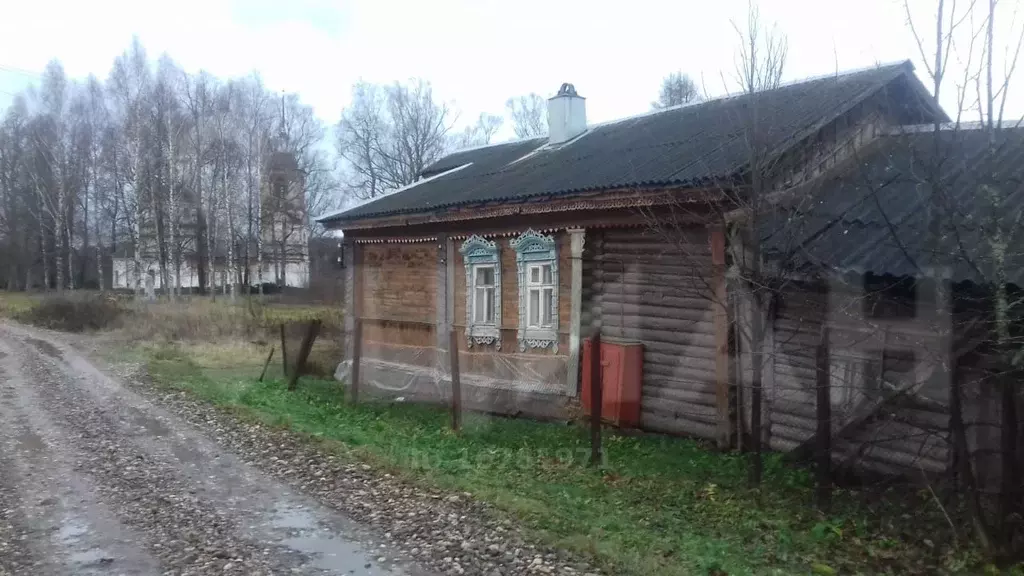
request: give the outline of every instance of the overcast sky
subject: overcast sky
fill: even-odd
[[[0,35],[0,104],[7,105],[11,94],[30,83],[52,57],[60,58],[70,76],[107,75],[114,57],[128,46],[133,34],[138,35],[154,60],[165,51],[190,72],[203,68],[222,78],[258,70],[270,88],[298,92],[327,122],[334,123],[349,98],[351,85],[360,78],[380,83],[417,76],[431,80],[439,97],[455,103],[466,121],[482,112],[503,113],[507,97],[533,91],[550,96],[562,82],[572,82],[587,99],[589,121],[600,122],[648,110],[664,74],[677,69],[692,74],[713,96],[726,91],[721,74],[733,74],[736,37],[731,22],[745,20],[746,0],[635,0],[610,2],[541,0],[169,0],[157,3],[138,0],[11,0],[3,4],[4,33]],[[789,57],[786,76],[789,80],[847,69],[910,58],[919,64],[918,52],[906,23],[901,0],[760,0],[762,19],[775,22],[789,37]],[[1024,115],[1024,94],[1019,88],[1010,112]],[[933,0],[911,0],[925,19]]]

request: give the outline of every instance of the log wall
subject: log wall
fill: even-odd
[[[911,380],[921,382],[930,377],[930,356],[924,353],[931,344],[917,334],[919,326],[911,319],[901,324],[876,324],[856,316],[858,295],[848,293],[826,293],[809,287],[793,285],[784,291],[778,304],[773,329],[776,350],[769,359],[773,377],[767,393],[770,428],[769,445],[773,450],[788,451],[811,437],[815,431],[815,376],[814,355],[823,322],[828,321],[831,327],[830,345],[833,431],[842,426],[862,404],[879,395],[882,381],[894,387]],[[943,472],[947,466],[948,448],[945,437],[948,418],[944,405],[920,393],[903,396],[844,438],[834,439],[836,462],[853,468],[888,473]],[[843,362],[852,360],[863,366],[859,375],[852,376],[841,368]]]
[[[717,418],[715,404],[715,347],[710,279],[711,259],[707,229],[696,226],[670,239],[642,228],[606,230],[586,240],[592,248],[585,254],[584,275],[590,287],[584,298],[587,319],[600,321],[602,339],[641,342],[644,346],[644,365],[641,425],[648,430],[715,438]]]

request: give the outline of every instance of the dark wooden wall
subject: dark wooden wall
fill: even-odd
[[[673,234],[671,238],[663,231],[655,233],[644,228],[609,229],[588,234],[584,263],[584,318],[600,320],[602,339],[636,341],[644,343],[644,370],[641,423],[644,429],[710,438],[716,438],[715,348],[710,277],[712,268],[707,228],[700,226]]]

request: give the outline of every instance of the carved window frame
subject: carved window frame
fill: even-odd
[[[518,285],[519,311],[517,338],[520,352],[529,348],[550,348],[557,353],[558,347],[559,299],[559,279],[557,243],[553,236],[544,235],[530,229],[511,241],[509,246],[516,252]],[[528,290],[527,275],[530,265],[551,265],[553,289],[550,312],[552,321],[550,327],[538,328],[528,327]]]
[[[465,240],[459,250],[463,256],[466,279],[466,332],[467,344],[471,349],[474,345],[494,345],[496,350],[501,348],[501,339],[501,267],[499,246],[496,242],[487,240],[481,236],[473,235]],[[494,321],[489,323],[483,322],[475,322],[475,273],[479,267],[489,267],[494,269],[494,290],[493,299]]]

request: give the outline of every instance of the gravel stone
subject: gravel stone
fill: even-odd
[[[252,505],[268,498],[254,483],[277,485],[293,499],[301,501],[305,514],[316,511],[316,531],[343,532],[364,550],[377,550],[359,565],[383,574],[458,574],[486,576],[510,576],[524,574],[602,574],[582,559],[531,541],[518,526],[467,492],[449,492],[412,484],[348,455],[326,451],[316,442],[289,431],[247,421],[180,391],[170,391],[154,386],[141,366],[125,362],[113,364],[91,361],[104,366],[106,391],[72,394],[78,388],[58,386],[58,411],[80,437],[67,439],[83,455],[81,470],[91,467],[108,480],[100,490],[108,500],[125,504],[117,509],[117,518],[136,519],[147,542],[146,550],[170,574],[221,574],[226,571],[248,574],[320,574],[307,553],[281,554],[281,544],[245,529],[253,523]],[[67,342],[72,341],[90,357],[102,349],[103,342],[0,323],[0,351],[25,349],[25,338],[40,338],[60,348],[64,360],[99,375],[97,370]],[[239,468],[249,471],[239,479],[244,487],[233,499],[230,494],[239,487],[216,487],[224,478],[203,478],[208,473],[224,473]],[[149,446],[154,430],[176,440],[167,447]],[[4,536],[6,514],[0,520],[0,552],[17,544]],[[0,509],[13,505],[4,500],[4,471],[0,468]],[[68,378],[66,367],[44,377]],[[149,406],[136,420],[139,405]],[[104,402],[119,407],[103,410]],[[173,569],[185,565],[190,571]]]

